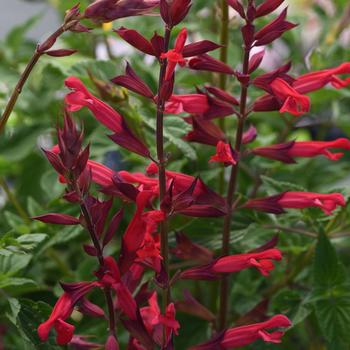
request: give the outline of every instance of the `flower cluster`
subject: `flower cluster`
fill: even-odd
[[[155,93],[127,62],[125,74],[113,78],[112,82],[146,98],[156,108],[157,128],[155,137],[157,154],[152,154],[147,144],[127,123],[123,115],[97,97],[76,77],[68,77],[64,83],[70,91],[66,94],[63,126],[57,129],[57,145],[44,153],[59,176],[60,182],[67,186],[63,198],[80,209],[79,218],[65,214],[49,213],[34,218],[46,223],[68,225],[79,225],[87,231],[92,242],[83,246],[86,254],[96,258],[98,265],[90,281],[61,284],[64,292],[57,302],[49,318],[37,328],[41,340],[46,341],[52,327],[57,332],[57,344],[78,344],[81,349],[98,348],[99,344],[92,343],[83,336],[74,334],[74,326],[67,322],[75,308],[90,317],[104,318],[108,320],[108,333],[105,340],[105,350],[120,349],[115,326],[119,321],[130,334],[128,349],[147,350],[157,348],[174,349],[174,337],[181,332],[175,309],[188,311],[215,324],[215,315],[188,293],[184,301],[174,300],[171,294],[172,284],[185,280],[221,280],[222,296],[219,319],[213,339],[190,348],[194,350],[230,349],[247,345],[259,339],[266,342],[279,343],[285,329],[292,325],[285,315],[266,316],[258,323],[231,328],[226,321],[227,307],[227,279],[229,275],[250,268],[267,277],[283,257],[274,240],[250,252],[231,255],[229,242],[232,217],[237,210],[254,210],[277,214],[285,213],[283,209],[317,207],[329,216],[338,207],[346,204],[341,193],[324,194],[288,191],[264,198],[251,198],[240,204],[235,195],[239,164],[244,157],[258,156],[293,164],[296,158],[322,155],[332,160],[338,160],[344,153],[331,153],[331,149],[350,150],[350,141],[346,139],[330,141],[290,142],[242,150],[257,138],[258,133],[254,126],[247,127],[246,120],[252,112],[271,111],[286,112],[298,116],[310,110],[310,98],[306,94],[330,84],[337,89],[350,84],[350,78],[342,79],[340,75],[350,73],[350,62],[337,67],[294,77],[288,73],[291,67],[289,63],[270,72],[254,76],[264,57],[264,50],[251,54],[252,49],[269,44],[297,25],[286,21],[287,8],[265,26],[259,28],[259,18],[269,15],[285,1],[266,0],[257,6],[252,0],[245,6],[238,0],[226,1],[241,16],[244,59],[242,71],[233,68],[207,54],[221,46],[208,40],[188,43],[187,28],[180,29],[171,49],[170,42],[173,29],[185,18],[191,7],[191,0],[98,0],[85,9],[84,17],[97,22],[105,22],[124,17],[154,13],[159,5],[161,18],[164,24],[164,37],[156,32],[150,40],[136,30],[122,27],[114,32],[142,53],[154,57],[160,66],[159,87]],[[216,153],[208,157],[208,162],[223,163],[231,172],[227,195],[223,196],[210,188],[200,177],[169,170],[165,167],[169,159],[164,151],[163,118],[168,114],[175,114],[184,119],[193,128],[186,136],[186,140],[216,147]],[[148,161],[144,172],[115,171],[89,158],[89,146],[83,148],[83,132],[77,129],[72,114],[86,106],[95,119],[111,131],[110,141]],[[168,249],[168,223],[176,215],[196,217],[224,218],[223,249],[220,256],[215,257],[215,252],[193,242],[182,231],[176,234],[176,246]],[[176,70],[181,68],[219,73],[234,77],[241,84],[241,96],[237,97],[220,88],[207,85],[192,94],[176,94],[175,81]],[[106,255],[106,248],[112,241],[123,218],[123,208],[112,214],[114,198],[122,199],[118,203],[135,205],[133,216],[122,235],[119,256]],[[234,147],[230,141],[229,130],[222,130],[214,120],[234,115],[238,123]],[[169,269],[170,252],[179,259],[191,261],[192,266],[171,276]],[[106,300],[106,311],[88,299],[88,294],[94,289],[102,290]],[[262,95],[248,105],[247,93],[251,86],[264,91]],[[91,183],[96,183],[106,199],[92,194]],[[149,272],[155,277],[144,284]],[[162,307],[158,303],[158,294],[162,296]]]

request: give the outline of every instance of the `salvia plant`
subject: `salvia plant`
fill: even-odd
[[[256,279],[258,274],[273,281],[275,263],[286,269],[286,257],[278,247],[279,241],[272,228],[269,240],[249,251],[238,251],[235,245],[234,226],[239,224],[241,213],[245,213],[257,231],[262,223],[261,217],[268,215],[275,224],[279,217],[293,211],[312,207],[328,216],[340,214],[347,203],[342,193],[317,193],[290,187],[288,183],[279,190],[264,196],[264,182],[259,181],[250,193],[242,193],[240,181],[251,174],[250,163],[261,156],[269,162],[296,163],[299,158],[326,157],[330,163],[341,158],[344,150],[350,150],[350,141],[344,137],[328,141],[291,141],[282,136],[279,143],[252,147],[260,132],[253,122],[259,118],[269,121],[266,115],[273,111],[293,116],[293,120],[310,111],[311,101],[308,94],[326,87],[341,89],[350,84],[350,62],[296,76],[290,73],[292,62],[288,62],[273,70],[262,74],[259,67],[264,58],[266,47],[298,25],[287,20],[287,7],[282,0],[228,0],[222,3],[223,15],[227,25],[228,9],[235,12],[239,21],[241,37],[222,36],[220,44],[207,40],[192,40],[197,36],[181,24],[191,12],[191,0],[97,0],[81,11],[78,4],[67,11],[62,27],[39,45],[13,93],[1,120],[1,130],[5,127],[20,93],[32,69],[43,55],[61,57],[74,54],[76,50],[51,48],[65,31],[85,32],[87,41],[91,31],[86,22],[106,23],[133,16],[147,16],[147,23],[162,24],[163,30],[148,38],[139,30],[121,27],[114,33],[144,56],[149,56],[159,67],[157,86],[149,86],[143,78],[142,65],[134,67],[126,61],[124,74],[110,78],[110,82],[95,81],[101,99],[76,76],[70,76],[65,79],[66,92],[61,117],[57,119],[56,146],[41,149],[64,187],[63,199],[73,214],[46,212],[32,218],[47,224],[81,226],[90,242],[81,244],[83,249],[79,260],[84,261],[84,253],[96,261],[91,275],[84,280],[60,281],[61,293],[49,315],[42,323],[33,325],[41,344],[49,341],[54,333],[57,345],[75,349],[142,350],[179,348],[177,338],[190,325],[177,316],[184,312],[204,320],[201,339],[187,339],[188,348],[192,350],[232,349],[251,345],[283,342],[283,335],[293,325],[282,309],[273,314],[267,312],[268,297],[277,288],[289,285],[290,276],[301,271],[286,271],[277,285],[267,288],[258,304],[242,318],[235,314],[232,306],[243,301],[232,298],[232,289],[242,269],[257,270],[249,277]],[[214,190],[203,180],[200,173],[183,173],[172,170],[173,157],[166,147],[164,126],[168,115],[175,115],[184,121],[189,130],[179,142],[190,142],[208,146],[212,153],[203,155],[211,169],[216,168],[218,187]],[[96,140],[84,136],[84,125],[79,119],[82,108],[108,129],[107,142],[133,155],[140,171],[114,170],[90,158],[90,152]],[[134,129],[121,110],[113,108],[103,100],[116,85],[138,96],[147,113],[154,113],[153,138]],[[201,231],[201,221],[211,218],[222,233],[220,247],[213,249],[197,242],[186,233],[186,225],[173,226],[173,222],[186,222],[186,217],[198,218],[195,222]],[[182,69],[188,75],[219,73],[218,85],[213,81],[203,86],[194,86],[191,92],[186,92],[176,78]],[[94,324],[103,324],[104,340],[97,343],[91,335],[76,331],[73,320],[77,310]],[[227,64],[227,46],[230,41],[240,42],[242,61],[235,66]],[[193,294],[201,282],[214,297],[211,306],[205,296],[202,300]],[[320,221],[318,250],[329,245],[323,226],[325,221]],[[125,211],[133,215],[125,226]],[[214,58],[211,53],[220,50],[220,59]],[[315,250],[314,244],[307,253],[308,259]],[[235,82],[236,89],[230,91],[231,81]],[[317,274],[330,273],[326,267]],[[302,177],[303,173],[295,173],[295,178]]]

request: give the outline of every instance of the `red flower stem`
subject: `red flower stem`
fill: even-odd
[[[232,166],[227,195],[227,204],[229,209],[227,214],[224,219],[222,242],[222,255],[228,255],[230,248],[230,231],[234,210],[232,207],[234,202],[239,168],[239,160],[236,165]],[[244,123],[247,116],[247,111],[246,107],[247,103],[247,99],[248,85],[241,83],[240,111],[239,114],[235,142],[235,150],[239,153],[241,149],[244,127]],[[220,293],[220,305],[218,325],[220,331],[226,327],[228,310],[229,284],[229,276],[223,276],[221,280]],[[250,48],[244,48],[243,71],[244,75],[248,74],[249,64]]]
[[[164,153],[164,144],[163,125],[165,102],[164,98],[160,97],[162,88],[164,81],[167,64],[167,60],[163,59],[160,63],[160,67],[158,89],[158,94],[156,124],[156,142],[159,173],[159,192],[160,194],[159,199],[161,204],[166,192],[166,184],[165,165],[166,161]],[[169,272],[169,260],[167,222],[165,220],[160,223],[161,251],[161,255],[163,259],[163,264],[166,275],[168,276]],[[162,297],[162,307],[164,313],[170,299],[170,289],[168,285],[166,285],[163,290]],[[166,26],[165,30],[164,45],[164,52],[168,51],[171,31],[171,28]]]
[[[89,233],[97,254],[97,257],[100,267],[104,267],[104,263],[103,250],[100,243],[97,235],[95,229],[93,222],[92,222],[90,213],[84,201],[84,197],[80,190],[78,185],[76,181],[74,181],[74,190],[78,195],[80,199],[80,209],[85,221],[87,230]],[[116,336],[115,332],[116,324],[115,312],[113,303],[112,292],[110,287],[104,287],[104,291],[108,312],[109,334]]]

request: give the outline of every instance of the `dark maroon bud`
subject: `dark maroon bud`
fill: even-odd
[[[73,192],[68,192],[63,195],[63,198],[67,200],[67,201],[72,203],[76,203],[80,201],[80,199],[78,195],[75,191],[71,191]]]
[[[292,148],[295,143],[295,141],[291,141],[283,144],[279,144],[263,147],[258,147],[251,150],[252,153],[259,156],[280,161],[287,164],[291,164],[296,163],[296,162],[293,157],[289,154],[290,149]]]
[[[251,47],[254,41],[255,26],[249,23],[248,23],[242,27],[241,30],[245,46],[246,49],[252,48]]]
[[[44,53],[52,47],[55,43],[58,37],[58,36],[62,34],[62,32],[56,32],[50,36],[42,43],[38,45],[37,50],[37,52]]]
[[[189,260],[195,260],[202,264],[206,264],[213,260],[213,252],[205,247],[195,243],[190,240],[185,234],[181,232],[176,232],[176,240],[177,244],[175,248],[171,249],[171,253],[175,255],[180,259]]]
[[[112,239],[119,226],[120,223],[123,217],[124,212],[123,209],[120,209],[113,217],[111,220],[107,230],[104,236],[103,243],[103,245],[101,246],[105,247]]]
[[[66,11],[64,19],[64,23],[67,23],[71,21],[79,18],[80,14],[80,9],[79,11],[80,3],[75,4],[73,7]]]
[[[255,127],[251,125],[248,130],[244,132],[242,139],[242,143],[245,144],[251,143],[252,142],[256,139],[257,135],[257,131]]]
[[[235,74],[237,78],[242,84],[247,86],[249,84],[250,80],[250,75],[248,74],[243,74],[239,72],[236,72]]]
[[[195,204],[184,210],[178,211],[183,215],[184,215],[192,217],[221,217],[226,215],[227,213],[225,210],[214,207],[210,205],[199,205]]]
[[[80,224],[80,221],[76,218],[66,214],[50,213],[42,215],[33,217],[31,218],[45,223],[55,224],[70,225],[76,225]]]
[[[232,8],[238,12],[241,17],[241,18],[245,19],[245,12],[243,7],[239,0],[227,0],[228,5],[232,7]]]
[[[114,30],[121,38],[140,51],[153,56],[156,56],[156,54],[151,43],[143,36],[137,31],[132,29],[128,29],[124,27],[120,27],[119,29]]]
[[[156,34],[158,33],[156,31],[150,41],[153,47],[156,57],[158,57],[159,58],[164,51],[164,37],[160,35]]]
[[[76,163],[73,170],[74,175],[75,175],[77,179],[84,170],[85,170],[89,156],[90,153],[89,148],[90,150],[89,144],[79,155],[77,159]]]
[[[253,111],[259,112],[268,111],[275,111],[280,109],[282,105],[275,97],[267,94],[256,99],[253,105]]]
[[[252,56],[249,61],[249,68],[248,70],[249,74],[250,74],[256,70],[260,65],[264,57],[265,51],[266,50],[262,50]]]
[[[114,83],[124,87],[143,96],[148,98],[153,99],[154,96],[152,91],[151,90],[147,85],[135,72],[131,67],[129,63],[127,62],[126,70],[125,71],[125,75],[118,76],[110,80]]]
[[[254,4],[253,2],[249,2],[247,9],[247,11],[246,18],[248,22],[253,22],[255,18],[256,9]]]
[[[160,10],[161,16],[163,20],[169,27],[173,27],[179,23],[185,18],[189,11],[191,6],[191,0],[161,0],[160,3]]]
[[[172,77],[172,78],[163,82],[160,92],[160,98],[164,101],[165,101],[169,100],[172,95],[174,87],[174,73]]]
[[[57,172],[62,175],[65,175],[66,171],[67,171],[64,165],[63,164],[61,159],[59,155],[53,152],[46,150],[42,149],[45,154],[45,155],[50,163]]]
[[[90,32],[91,30],[91,28],[89,28],[83,25],[79,22],[78,22],[74,24],[69,28],[70,33],[71,32],[84,33]]]
[[[280,214],[285,213],[283,207],[279,204],[279,200],[283,197],[284,193],[279,194],[267,197],[261,198],[252,199],[247,202],[243,205],[243,208],[248,208],[253,209],[259,211],[276,214]]]
[[[189,66],[191,69],[198,70],[209,71],[227,74],[234,74],[234,70],[231,67],[224,63],[206,54],[205,54],[192,58],[189,62]]]
[[[84,14],[84,17],[89,18],[96,22],[109,22],[117,19],[122,18],[133,16],[146,15],[152,12],[153,9],[159,5],[159,0],[129,0],[125,1],[107,0],[97,0],[87,7]]]
[[[265,26],[256,33],[255,34],[254,38],[256,41],[254,45],[257,46],[267,45],[278,38],[283,35],[283,33],[287,31],[292,29],[298,25],[294,24],[285,20],[287,15],[287,8],[285,8],[277,18]]]
[[[115,336],[110,334],[105,345],[105,350],[119,350],[119,344]]]
[[[262,252],[266,250],[274,248],[278,244],[279,238],[279,236],[278,235],[274,235],[269,241],[258,247],[248,252],[249,253],[255,253]]]
[[[209,322],[214,322],[216,318],[216,316],[208,309],[203,305],[198,302],[191,294],[188,290],[185,290],[183,294],[184,294],[184,300],[176,302],[175,305],[177,311],[183,312],[197,317],[205,320]]]
[[[218,98],[228,103],[235,105],[239,105],[239,101],[233,96],[227,92],[219,88],[210,86],[205,86],[206,90],[213,95]]]
[[[58,49],[56,50],[50,50],[45,52],[45,54],[46,54],[53,57],[63,57],[72,55],[77,52],[77,50],[69,49]]]
[[[100,307],[95,304],[91,302],[86,298],[84,296],[79,303],[79,311],[88,316],[95,317],[104,317],[105,315],[104,311]]]
[[[285,0],[265,0],[264,2],[257,7],[255,16],[256,18],[264,16],[269,14],[279,7],[284,1]]]
[[[207,52],[215,50],[223,46],[219,45],[211,41],[207,40],[203,40],[198,42],[192,43],[189,44],[184,46],[184,48],[182,52],[183,57],[190,57],[199,55],[207,53]]]
[[[86,253],[87,254],[91,256],[97,256],[97,251],[95,247],[91,245],[85,244],[84,243],[83,248]]]

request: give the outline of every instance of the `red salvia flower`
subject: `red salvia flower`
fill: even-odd
[[[307,96],[301,94],[284,80],[280,78],[276,78],[276,79],[272,81],[271,86],[273,92],[277,99],[282,103],[282,107],[280,109],[280,113],[288,112],[296,116],[299,116],[309,111],[310,107],[310,98]]]
[[[149,151],[142,141],[139,140],[128,127],[123,117],[111,107],[100,100],[90,93],[81,81],[75,77],[70,77],[65,80],[65,85],[73,91],[65,96],[65,103],[70,111],[75,111],[79,110],[84,106],[88,107],[99,122],[100,122],[115,133],[110,138],[119,145],[142,156],[149,157],[150,155]]]
[[[208,264],[203,266],[191,268],[181,273],[181,279],[214,279],[218,278],[221,273],[231,273],[238,272],[245,269],[253,267],[257,268],[262,275],[267,276],[269,275],[269,271],[273,270],[274,266],[272,260],[278,261],[282,259],[282,254],[277,248],[273,248],[261,252],[232,255],[219,258]]]
[[[187,62],[185,58],[183,56],[183,51],[187,37],[187,29],[183,28],[179,33],[176,39],[174,49],[169,50],[165,53],[160,54],[161,59],[167,59],[167,66],[165,76],[165,80],[170,80],[175,70],[177,64],[178,64],[183,67],[186,63]]]
[[[233,149],[231,145],[222,141],[219,141],[216,147],[216,154],[210,158],[209,162],[220,162],[224,164],[226,166],[233,165],[237,164],[238,155],[237,154]]]
[[[278,214],[284,213],[284,208],[290,208],[301,209],[311,207],[319,207],[327,215],[331,215],[337,206],[345,206],[345,199],[341,193],[323,194],[307,192],[286,192],[276,195],[262,198],[252,199],[247,202],[243,207],[254,209],[260,211]]]
[[[39,338],[43,341],[47,341],[51,328],[55,328],[57,335],[56,340],[58,345],[65,345],[71,341],[75,327],[65,321],[71,314],[75,305],[94,287],[98,286],[98,282],[79,282],[81,283],[63,284],[61,285],[65,291],[56,303],[48,320],[40,324],[38,328],[38,332]]]
[[[143,307],[140,310],[141,315],[146,328],[149,333],[158,344],[163,344],[163,331],[165,327],[165,342],[166,344],[170,341],[172,333],[178,334],[178,330],[180,326],[178,322],[175,318],[175,308],[173,303],[167,305],[165,315],[162,315],[157,301],[157,294],[154,292],[148,300],[149,306]]]
[[[188,94],[186,95],[172,95],[165,105],[165,113],[176,114],[184,113],[185,112],[193,114],[198,114],[205,113],[209,108],[208,99],[205,94]]]
[[[268,158],[279,160],[286,163],[295,163],[294,157],[313,157],[317,156],[322,155],[329,159],[334,161],[339,159],[345,154],[341,152],[333,153],[329,149],[339,149],[350,150],[350,140],[345,138],[340,138],[333,141],[311,141],[291,142],[284,144],[279,144],[263,147],[258,147],[253,149],[252,152],[253,154]]]
[[[222,350],[238,348],[248,345],[257,340],[260,339],[265,342],[280,343],[284,332],[279,330],[269,333],[268,330],[276,328],[287,328],[291,326],[291,322],[285,315],[276,315],[264,322],[248,325],[227,329],[211,340],[205,343],[191,347],[190,350],[211,350],[215,349]]]

